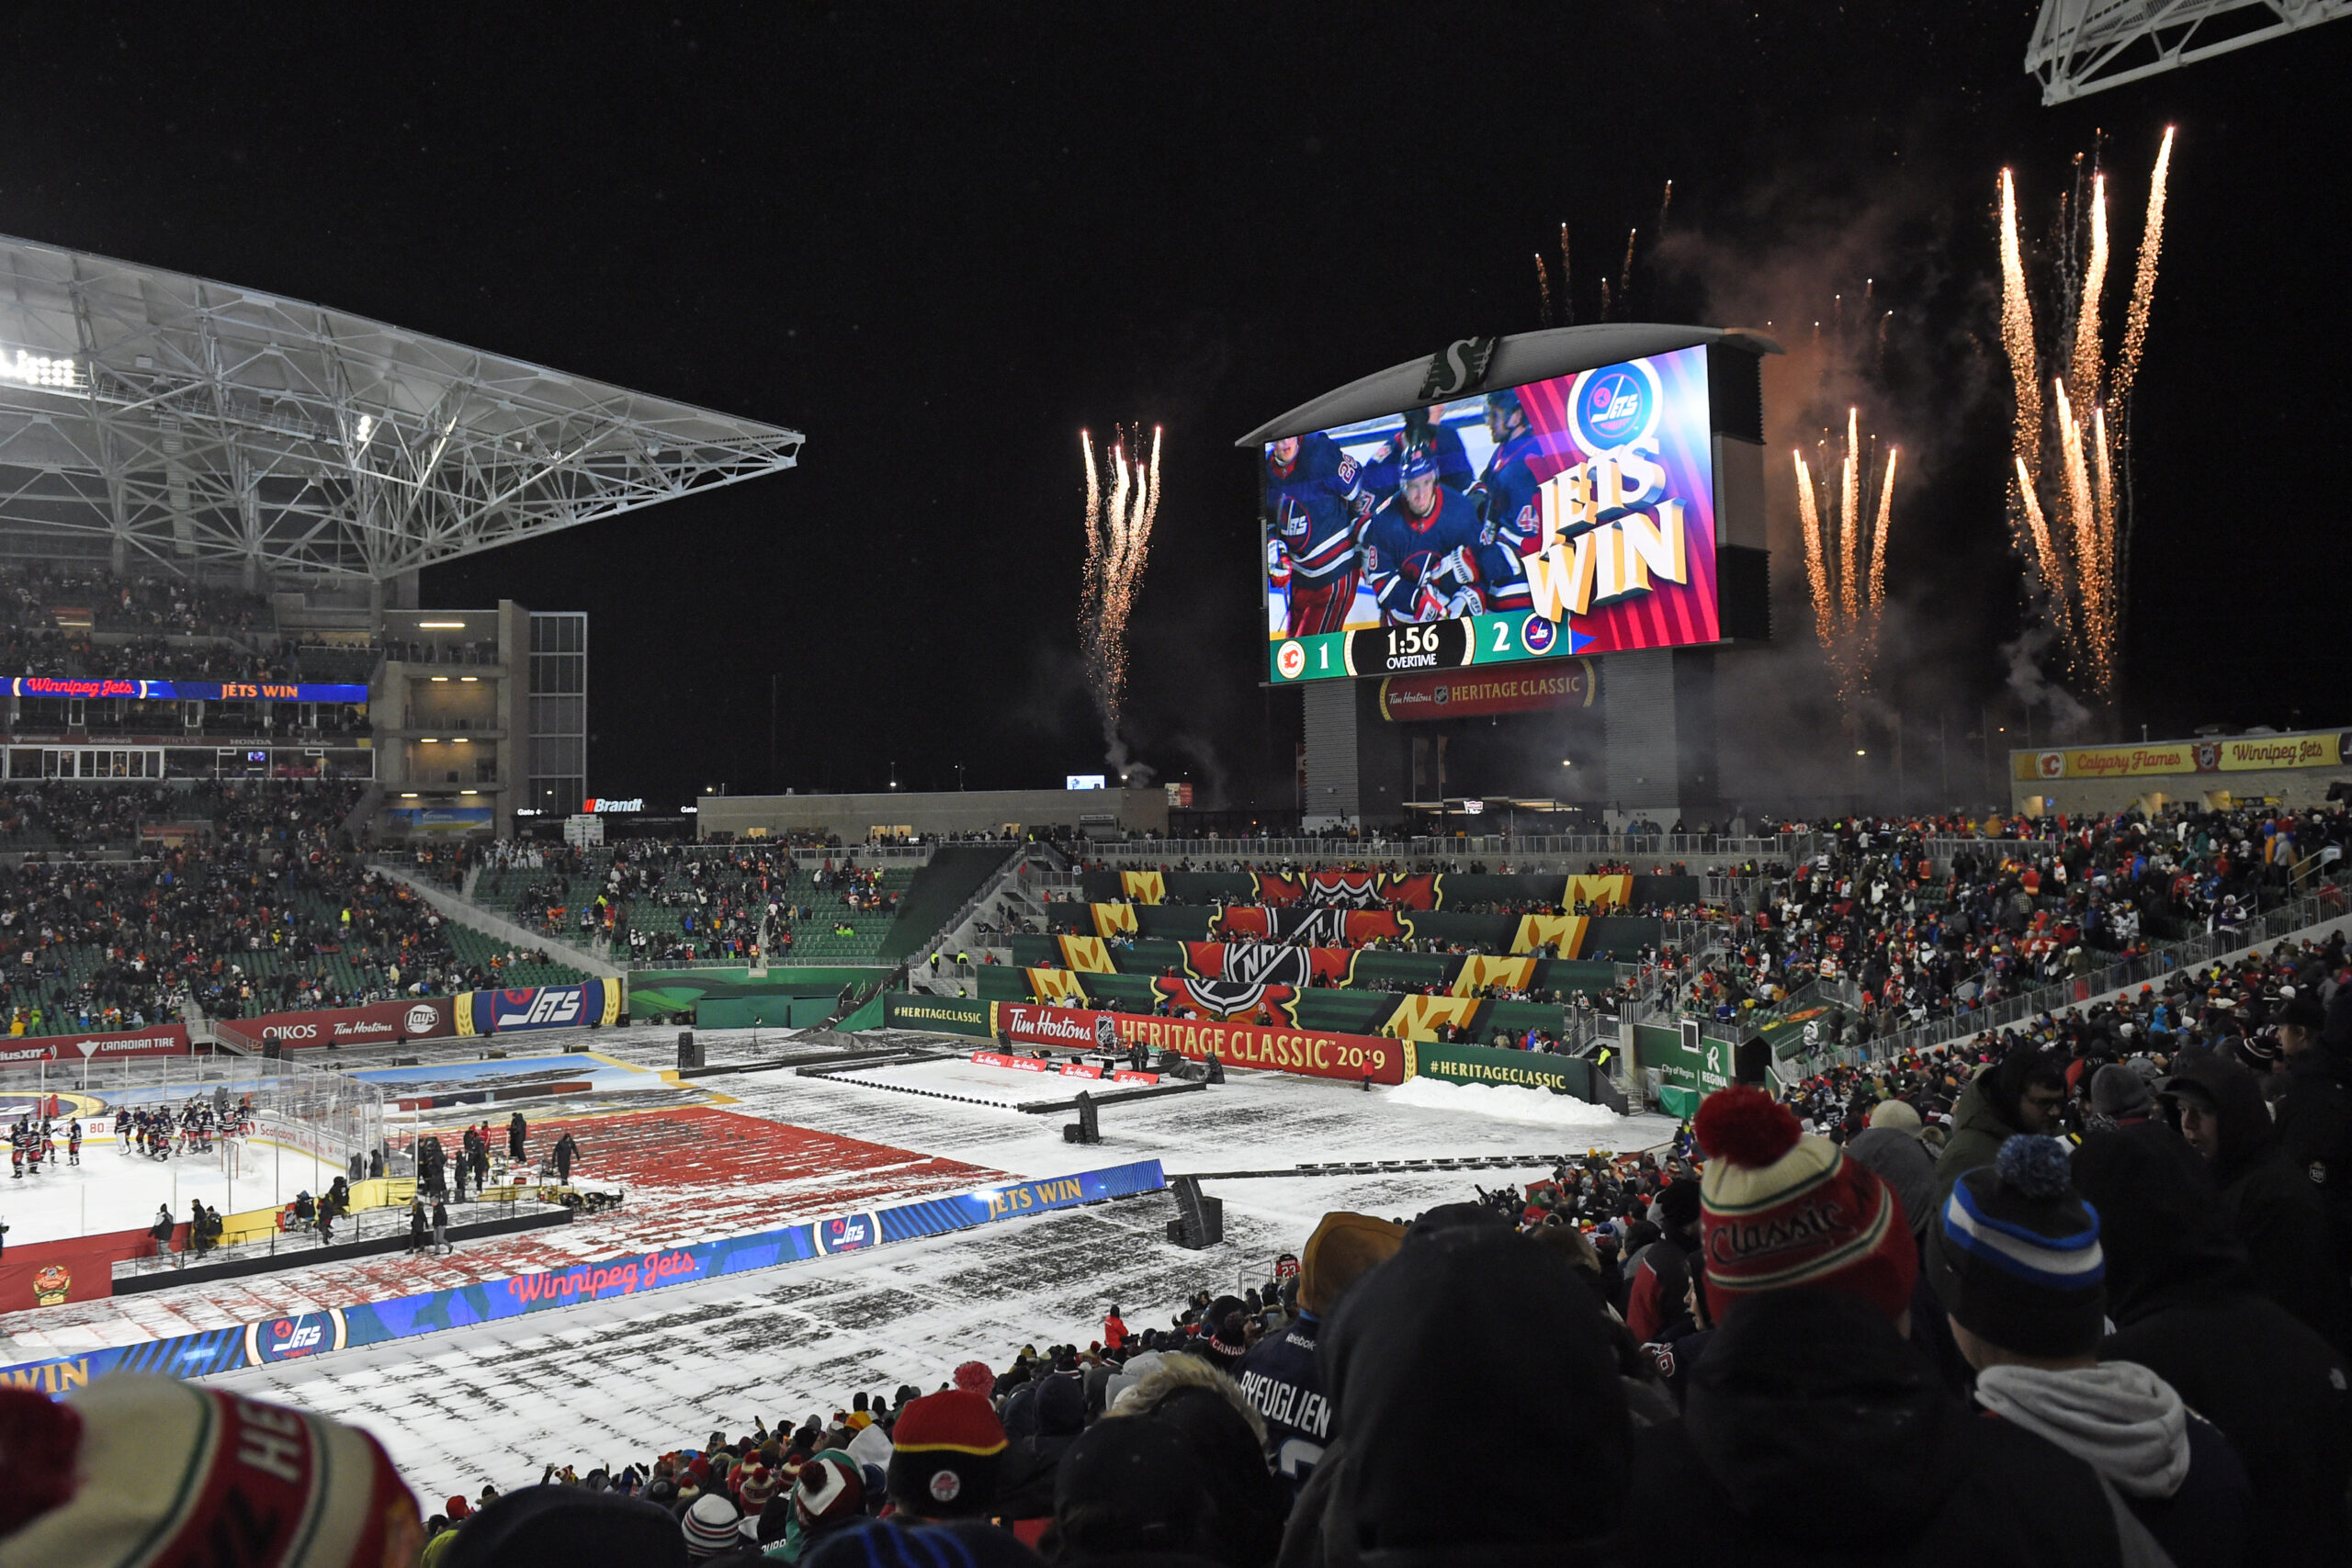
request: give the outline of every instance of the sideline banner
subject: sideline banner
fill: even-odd
[[[1581,1058],[1556,1056],[1543,1053],[1481,1046],[1418,1043],[1413,1055],[1415,1076],[1450,1082],[1538,1088],[1595,1103],[1593,1064]]]
[[[1213,1053],[1227,1066],[1268,1070],[1355,1082],[1368,1076],[1381,1085],[1398,1085],[1405,1077],[1404,1054],[1399,1041],[1378,1037],[1039,1006],[1016,1002],[998,1003],[997,1021],[1012,1043],[1117,1051],[1133,1043],[1172,1051],[1199,1061]]]
[[[369,690],[365,683],[221,682],[133,679],[22,676],[4,680],[10,694],[21,697],[147,700],[262,701],[366,705]]]
[[[624,982],[611,977],[601,977],[572,985],[466,992],[453,998],[454,1032],[461,1036],[586,1026],[610,1026],[617,1021],[624,995]]]
[[[390,1001],[345,1009],[311,1010],[217,1021],[215,1031],[251,1049],[258,1049],[274,1041],[282,1050],[446,1037],[455,1033],[451,998],[424,998],[408,1001]]]
[[[666,1248],[345,1308],[333,1308],[0,1368],[0,1382],[56,1395],[114,1371],[152,1371],[197,1377],[512,1318],[551,1308],[614,1298],[881,1245],[942,1235],[1004,1219],[1162,1190],[1167,1180],[1158,1159],[1057,1178],[1012,1180],[966,1193],[814,1221],[752,1235]]]
[[[915,1030],[987,1037],[990,1034],[990,1004],[985,1000],[907,992],[886,992],[883,1021],[888,1028]]]
[[[32,1063],[46,1060],[70,1063],[92,1058],[106,1059],[190,1055],[190,1039],[186,1024],[174,1022],[130,1032],[11,1038],[0,1035],[0,1064]]]

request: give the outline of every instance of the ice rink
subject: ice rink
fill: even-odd
[[[155,1160],[123,1150],[114,1138],[108,1115],[101,1137],[85,1136],[80,1167],[64,1165],[66,1144],[60,1122],[57,1166],[44,1159],[39,1175],[0,1184],[0,1218],[11,1227],[6,1240],[14,1246],[81,1235],[146,1228],[155,1221],[158,1205],[167,1205],[177,1221],[188,1220],[191,1201],[199,1200],[225,1215],[291,1201],[300,1191],[322,1192],[343,1170],[307,1153],[258,1136],[245,1141],[232,1179],[219,1147]]]

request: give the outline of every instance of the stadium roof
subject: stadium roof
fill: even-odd
[[[1238,446],[1251,446],[1477,394],[1479,390],[1511,387],[1691,346],[1722,343],[1758,355],[1783,352],[1774,340],[1752,330],[1621,322],[1584,324],[1496,338],[1485,372],[1474,389],[1438,399],[1421,395],[1431,365],[1428,355],[1366,376],[1305,403],[1238,440]]]
[[[801,434],[650,396],[329,310],[195,276],[0,235],[0,555],[148,561],[216,577],[226,570],[385,578],[662,501],[793,467]]]

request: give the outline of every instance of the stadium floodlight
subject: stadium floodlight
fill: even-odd
[[[2044,0],[2026,54],[2025,70],[2041,81],[2044,105],[2055,104],[2189,64],[2352,14],[2352,0]]]
[[[229,571],[388,580],[422,568],[796,465],[801,434],[525,363],[327,308],[153,267],[0,235],[0,556],[83,558],[129,570],[137,560],[216,578]]]

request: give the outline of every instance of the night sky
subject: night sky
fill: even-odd
[[[2122,279],[2161,129],[2178,123],[2166,250],[2135,419],[2139,512],[2123,728],[2177,734],[2197,724],[2350,723],[2345,584],[2341,101],[2352,28],[2342,24],[2048,110],[2020,68],[2034,4],[1004,7],[162,10],[119,22],[94,6],[17,7],[1,117],[0,231],[233,281],[807,433],[799,469],[429,571],[426,604],[470,607],[502,597],[592,614],[590,792],[672,803],[706,785],[766,785],[770,674],[783,673],[782,784],[936,787],[1038,785],[1102,767],[1102,742],[1076,670],[1081,426],[1165,425],[1165,505],[1134,633],[1131,734],[1141,760],[1225,801],[1287,804],[1297,696],[1262,692],[1254,458],[1234,438],[1313,394],[1465,334],[1538,327],[1532,255],[1574,224],[1579,321],[1640,225],[1632,319],[1762,325],[1796,345],[1869,276],[1895,321],[1849,376],[1917,476],[1898,496],[1888,705],[1918,726],[2002,703],[2022,602],[2000,511],[2008,393],[1995,336],[1994,179],[2012,163],[2032,228],[2044,229],[2074,155],[2105,132]],[[1833,397],[1800,355],[1771,370],[1770,423],[1783,441]],[[1810,634],[1793,599],[1779,617],[1791,670]],[[1788,512],[1785,445],[1768,455],[1778,512]],[[1651,233],[1666,178],[1675,193],[1664,242]]]

